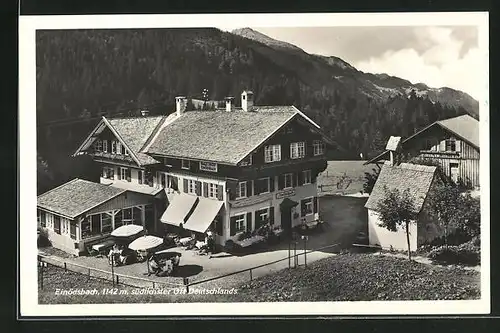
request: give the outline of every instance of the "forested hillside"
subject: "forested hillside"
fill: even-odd
[[[143,108],[149,109],[151,114],[167,114],[174,110],[174,96],[182,95],[201,100],[203,89],[209,89],[206,99],[220,100],[227,96],[235,96],[238,104],[241,90],[250,89],[255,93],[256,104],[263,105],[293,104],[321,125],[327,134],[344,149],[334,153],[331,158],[344,159],[356,159],[362,152],[366,158],[381,150],[389,135],[406,136],[435,120],[476,111],[467,104],[452,107],[449,103],[442,104],[418,93],[418,87],[403,94],[380,86],[394,83],[394,78],[362,73],[338,58],[311,55],[297,48],[277,48],[233,34],[210,28],[199,29],[95,30],[37,31],[37,96],[38,152],[41,164],[39,180],[46,177],[48,183],[57,184],[76,176],[78,167],[88,170],[87,162],[70,162],[67,157],[74,151],[97,121],[100,115],[132,114]],[[76,119],[87,120],[66,125],[60,121]],[[58,126],[47,125],[58,121]]]

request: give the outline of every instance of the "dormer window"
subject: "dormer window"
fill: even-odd
[[[116,154],[122,154],[122,147],[121,143],[117,141],[116,144]]]
[[[190,168],[190,161],[185,159],[182,159],[181,162],[181,167],[182,169],[186,169],[189,170]]]
[[[252,156],[251,154],[249,155],[241,161],[240,165],[243,166],[247,166],[252,165]]]
[[[295,142],[290,144],[290,157],[293,159],[303,158],[305,155],[305,142]]]
[[[279,145],[270,145],[265,147],[265,152],[264,150],[265,156],[265,162],[268,163],[278,161],[282,160],[281,159],[281,146]]]
[[[102,140],[97,140],[96,143],[96,151],[101,152],[103,148],[103,145]]]
[[[450,139],[445,140],[445,151],[450,152],[455,152],[456,150],[456,140],[454,138],[450,138]]]
[[[213,162],[210,162],[200,161],[199,168],[200,170],[205,171],[213,172],[217,172],[217,163]]]
[[[314,140],[313,143],[313,154],[314,156],[323,155],[324,153],[324,143],[320,140]]]

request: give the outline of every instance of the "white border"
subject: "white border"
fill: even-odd
[[[487,12],[459,13],[356,13],[334,14],[209,14],[169,15],[111,15],[77,16],[20,16],[19,21],[19,117],[20,197],[19,223],[20,241],[19,251],[20,267],[19,299],[21,316],[55,316],[128,315],[141,316],[156,315],[181,316],[190,315],[194,316],[209,315],[225,316],[230,315],[364,315],[383,314],[387,315],[472,314],[490,313],[489,220],[489,111],[488,25],[489,17]],[[480,100],[481,147],[482,153],[480,165],[482,227],[481,232],[482,245],[481,300],[471,301],[424,301],[318,302],[296,303],[289,302],[273,303],[216,303],[196,305],[184,303],[166,304],[127,304],[39,305],[37,300],[36,245],[34,226],[36,219],[36,146],[36,97],[35,30],[40,29],[82,29],[200,27],[216,26],[225,30],[248,26],[252,27],[377,26],[419,26],[474,25],[479,27],[479,46],[484,55],[484,93]]]

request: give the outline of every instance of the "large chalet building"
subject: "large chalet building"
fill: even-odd
[[[216,241],[220,245],[246,231],[251,231],[268,222],[287,230],[302,223],[311,221],[317,217],[318,208],[316,178],[326,167],[326,150],[334,144],[324,135],[319,126],[294,106],[254,106],[252,92],[244,91],[241,96],[241,107],[235,107],[233,98],[226,98],[226,108],[213,111],[186,111],[187,98],[176,97],[176,111],[167,116],[149,116],[146,112],[140,117],[116,118],[103,118],[74,154],[88,154],[103,167],[99,184],[77,179],[60,186],[39,196],[37,205],[39,224],[48,229],[49,238],[54,246],[76,255],[84,251],[89,245],[109,236],[110,232],[121,225],[130,223],[141,224],[151,233],[162,235],[168,228],[189,230],[201,236],[209,230],[213,231]]]
[[[465,184],[476,189],[480,187],[479,171],[480,167],[480,162],[479,121],[468,115],[464,115],[456,117],[437,121],[422,129],[411,136],[401,141],[400,149],[393,154],[398,163],[411,161],[424,164],[433,164],[440,167],[444,174],[452,180],[456,182],[461,181]],[[391,158],[392,153],[387,150],[365,163],[383,164]]]

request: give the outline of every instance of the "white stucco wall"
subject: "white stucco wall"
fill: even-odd
[[[392,247],[397,250],[407,251],[407,247],[406,232],[402,229],[396,232],[392,232],[383,227],[377,226],[380,221],[378,213],[372,210],[368,209],[368,227],[369,241],[370,245],[378,245],[385,249]],[[410,250],[414,252],[417,248],[417,225],[414,223],[410,225]]]

